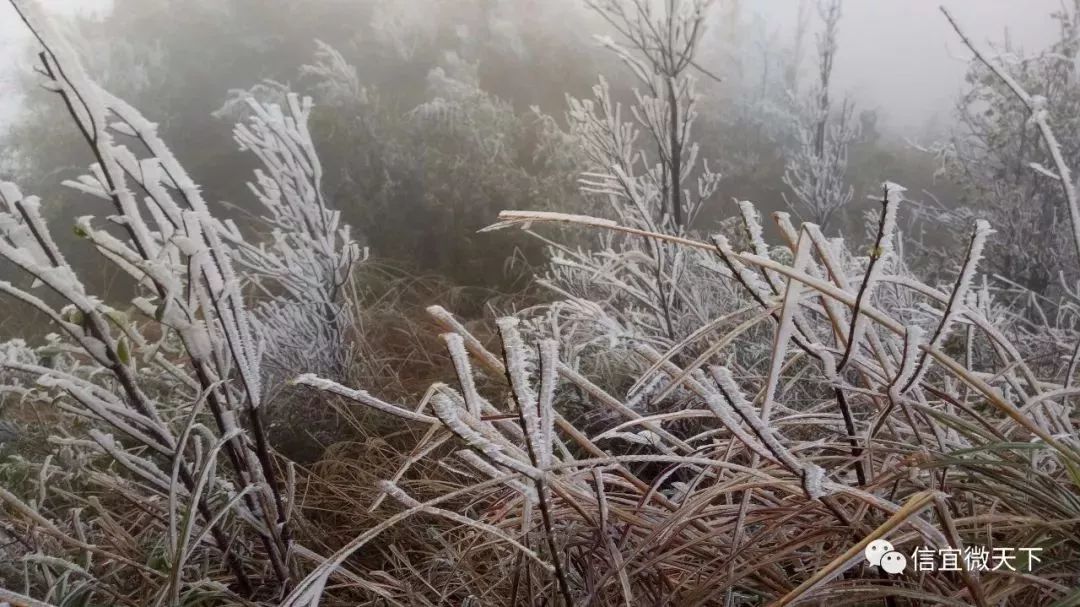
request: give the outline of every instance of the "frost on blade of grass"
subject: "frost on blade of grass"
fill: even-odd
[[[458,457],[484,474],[489,478],[493,479],[502,477],[502,474],[491,463],[479,456],[476,452],[469,450],[462,450],[457,453]],[[528,499],[529,503],[535,504],[538,499],[535,489],[531,486],[514,479],[507,479],[505,484],[519,492]]]
[[[464,398],[469,408],[470,415],[478,416],[482,413],[481,397],[477,391],[475,379],[462,337],[455,333],[449,333],[442,336],[453,361],[456,372],[460,382]]]
[[[858,290],[855,307],[852,313],[846,348],[838,368],[843,370],[853,354],[857,355],[864,335],[869,325],[865,317],[861,313],[861,307],[864,302],[868,303],[874,292],[877,280],[883,271],[882,266],[893,252],[898,209],[904,191],[903,187],[891,182],[882,183],[882,207],[875,242],[868,258],[868,264]]]
[[[436,394],[432,399],[433,409],[445,426],[471,447],[494,463],[524,475],[529,478],[534,479],[540,476],[541,472],[530,464],[522,461],[510,454],[505,453],[504,448],[485,434],[494,433],[493,429],[481,427],[484,431],[475,427],[481,422],[469,416],[454,403],[452,399],[444,394]]]
[[[355,390],[341,385],[333,381],[309,373],[301,375],[293,379],[291,383],[310,387],[325,392],[336,395],[367,406],[387,414],[412,421],[427,423],[434,422],[435,418],[400,407],[383,401],[362,390]]]
[[[986,221],[977,221],[961,266],[961,270],[954,287],[941,320],[929,342],[927,350],[921,354],[917,370],[910,378],[906,379],[901,391],[905,392],[920,381],[927,371],[929,350],[940,347],[949,336],[953,325],[961,313],[962,306],[970,290],[978,264],[982,257],[987,238],[993,231]]]
[[[809,499],[819,499],[824,493],[822,486],[823,470],[815,464],[798,460],[788,449],[776,435],[776,431],[769,423],[768,419],[757,414],[746,399],[731,373],[726,367],[712,367],[712,373],[724,397],[730,405],[743,419],[776,460],[789,469],[803,475],[803,483]]]
[[[548,434],[545,428],[546,418],[550,417],[550,411],[543,421],[541,412],[538,405],[537,395],[532,385],[531,374],[534,362],[527,357],[527,352],[517,327],[519,320],[510,316],[498,320],[497,324],[502,342],[507,379],[511,387],[516,407],[516,413],[520,418],[526,437],[527,450],[536,465],[542,465],[542,461],[547,457],[545,453],[550,452],[550,445],[545,445],[544,439]]]
[[[539,461],[541,467],[545,468],[552,463],[554,434],[554,423],[557,413],[554,409],[554,402],[558,379],[557,371],[559,363],[558,356],[558,343],[551,339],[545,339],[539,345],[540,383],[539,396],[537,405],[539,410],[539,438],[538,445],[540,450]]]
[[[616,221],[580,215],[554,212],[530,211],[502,211],[499,216],[500,221],[484,229],[484,231],[491,231],[517,225],[524,229],[530,228],[532,223],[536,221],[573,223],[601,227],[609,227],[617,225]]]

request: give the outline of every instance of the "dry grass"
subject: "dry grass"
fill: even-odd
[[[334,410],[330,445],[318,458],[279,454],[279,469],[298,459],[293,534],[294,593],[281,602],[269,595],[239,596],[205,549],[185,575],[184,601],[207,604],[301,604],[317,595],[323,605],[553,604],[630,605],[888,604],[1068,605],[1079,579],[1080,476],[1071,388],[1064,388],[1066,346],[1038,339],[1028,320],[1011,325],[983,298],[953,297],[963,280],[942,291],[919,282],[883,251],[881,282],[867,281],[869,261],[824,245],[813,225],[796,229],[779,216],[784,241],[763,256],[689,238],[650,234],[718,258],[730,270],[715,277],[745,288],[760,308],[724,319],[663,354],[641,343],[633,348],[645,373],[619,383],[634,386],[626,397],[609,393],[555,358],[555,343],[540,336],[537,347],[526,346],[513,322],[460,321],[440,307],[422,309],[422,302],[445,297],[480,316],[485,298],[379,266],[362,276],[367,292],[358,291],[353,381],[430,419],[417,424],[346,399],[294,386],[288,400],[296,409],[290,426],[312,427],[312,410]],[[136,605],[156,602],[156,579],[169,569],[162,552],[161,503],[146,502],[140,487],[94,472],[111,466],[106,457],[81,461],[76,470],[26,459],[4,467],[4,486],[33,504],[47,490],[49,519],[35,523],[32,512],[8,511],[20,537],[32,539],[19,555],[94,552],[92,577],[54,570],[49,597]],[[1031,571],[886,575],[863,562],[860,547],[882,536],[908,554],[916,547],[1038,547],[1041,560]],[[567,216],[506,213],[505,223],[560,221],[614,231],[625,228]],[[255,543],[242,549],[245,566],[259,572],[266,560]],[[78,512],[59,534],[44,526],[63,512]],[[855,309],[865,321],[858,344],[849,347]],[[732,355],[760,348],[761,334],[772,336],[764,357]],[[81,527],[92,531],[93,544],[69,545]],[[969,244],[962,269],[978,261]],[[673,364],[681,350],[703,353]],[[432,377],[453,378],[453,382],[429,384]],[[319,594],[303,595],[327,579]]]
[[[359,523],[353,538],[302,583],[285,604],[303,604],[304,590],[323,576],[349,575],[379,586],[376,593],[356,582],[346,586],[396,604],[545,604],[640,605],[868,604],[1035,605],[1068,604],[1080,572],[1076,564],[1080,493],[1074,416],[1056,377],[1036,377],[1060,366],[1031,364],[975,309],[908,277],[884,278],[939,310],[927,335],[948,330],[942,319],[960,316],[1002,356],[991,368],[964,366],[944,340],[916,340],[915,321],[858,295],[863,278],[835,265],[833,248],[820,249],[811,229],[789,234],[790,265],[689,239],[652,234],[721,255],[734,271],[720,280],[778,279],[776,294],[759,293],[777,337],[773,357],[762,366],[714,367],[706,360],[682,370],[646,347],[638,351],[667,381],[653,395],[675,394],[691,404],[667,417],[644,418],[551,357],[550,346],[542,346],[526,372],[505,372],[531,355],[511,323],[500,322],[502,355],[490,351],[442,309],[431,310],[445,330],[459,337],[477,371],[458,365],[455,387],[436,383],[419,407],[434,420],[396,438],[421,436],[408,451],[376,439],[333,453],[322,469],[314,502],[347,492],[334,511],[356,513],[370,503],[373,495],[354,488],[379,478],[402,479],[383,487],[398,508]],[[914,548],[1027,547],[1042,549],[1031,570],[887,575],[864,563],[862,546],[884,536],[909,556]],[[563,400],[574,392],[586,392],[593,404],[619,413],[619,432],[653,429],[643,444],[584,435],[559,414]],[[855,302],[867,324],[857,345],[846,347]],[[507,222],[581,219],[506,214]],[[724,327],[699,337],[723,342]],[[417,459],[404,475],[389,470]],[[476,376],[485,378],[485,389],[470,389]],[[542,428],[549,417],[555,427],[549,435]],[[848,414],[855,432],[844,431]]]

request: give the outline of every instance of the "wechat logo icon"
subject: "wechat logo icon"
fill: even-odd
[[[897,574],[903,572],[907,564],[907,560],[905,555],[895,550],[892,544],[886,540],[882,539],[878,539],[870,543],[864,550],[864,556],[869,564],[880,567],[885,572],[891,574]]]

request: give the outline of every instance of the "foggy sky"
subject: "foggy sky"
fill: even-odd
[[[840,49],[836,62],[834,80],[837,92],[851,94],[863,108],[879,108],[884,116],[884,127],[895,132],[900,130],[917,137],[931,121],[945,122],[960,89],[968,55],[938,9],[943,2],[958,19],[972,38],[983,45],[1003,39],[1007,31],[1011,41],[1030,51],[1041,49],[1054,39],[1056,31],[1049,14],[1060,7],[1060,0],[881,0],[847,0],[844,4],[844,16],[840,24]],[[17,100],[13,73],[15,60],[25,56],[16,52],[18,45],[27,42],[23,26],[6,0],[0,0],[0,127],[10,119]],[[772,27],[781,32],[790,31],[796,19],[798,2],[794,0],[742,0],[744,10],[760,13]],[[41,0],[51,11],[101,10],[109,5],[109,0]]]
[[[18,104],[16,70],[20,68],[15,63],[23,59],[26,55],[19,53],[20,46],[29,43],[29,34],[8,0],[0,0],[0,130],[11,117]],[[104,10],[111,6],[110,0],[36,0],[50,12],[57,14],[67,14],[87,11],[91,12]]]
[[[1061,0],[846,0],[843,4],[843,17],[839,26],[839,51],[834,69],[836,91],[851,93],[863,107],[881,107],[891,128],[917,132],[936,116],[945,121],[961,88],[970,55],[940,11],[942,5],[948,8],[974,42],[985,49],[1005,39],[1006,32],[1012,43],[1032,52],[1040,50],[1056,39],[1057,29],[1049,14],[1061,8]],[[795,0],[751,0],[747,3],[780,27],[792,29],[797,13]]]

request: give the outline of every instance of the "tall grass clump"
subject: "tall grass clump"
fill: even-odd
[[[442,307],[432,307],[455,370],[452,380],[433,384],[417,406],[403,406],[309,375],[296,380],[396,419],[419,437],[373,497],[346,502],[373,514],[337,552],[300,582],[284,604],[317,605],[331,577],[344,570],[379,581],[379,597],[411,604],[737,605],[840,604],[1065,605],[1075,600],[1080,452],[1072,403],[1075,342],[1068,315],[1039,324],[1011,305],[978,271],[994,230],[984,221],[973,222],[964,241],[953,243],[951,280],[927,285],[906,268],[897,221],[905,189],[883,183],[868,248],[858,251],[809,222],[797,226],[786,213],[773,214],[780,242],[770,243],[753,204],[739,204],[744,230],[699,237],[664,213],[656,174],[631,180],[626,167],[638,162],[633,127],[623,124],[600,88],[600,106],[581,105],[593,126],[583,138],[594,159],[607,173],[590,168],[583,186],[615,203],[615,218],[531,211],[505,211],[493,229],[518,226],[537,233],[545,223],[584,228],[601,234],[597,262],[554,244],[556,272],[576,272],[580,289],[608,289],[604,298],[566,297],[587,315],[570,316],[557,309],[497,321],[498,340],[487,344]],[[863,549],[883,537],[914,561],[918,549],[966,555],[1027,548],[1038,558],[947,572],[889,575],[865,562]],[[676,334],[664,320],[665,295],[655,287],[733,293],[729,305]],[[581,344],[601,339],[621,348],[623,397],[589,377],[610,380],[582,355]],[[659,250],[676,259],[696,259],[694,273],[672,274],[654,256]],[[414,517],[424,517],[427,537],[391,532]],[[373,551],[383,555],[375,572],[361,562]],[[1035,122],[1046,125],[1045,107],[1035,104]],[[633,204],[652,199],[659,216]],[[1062,179],[1070,205],[1072,182]]]
[[[852,605],[882,600],[936,604],[1049,604],[1069,597],[1077,580],[1075,523],[1080,455],[1061,365],[1035,365],[986,317],[993,304],[974,293],[976,267],[992,230],[979,223],[958,253],[962,262],[955,283],[943,291],[900,271],[893,244],[901,187],[885,184],[876,246],[869,257],[857,258],[810,223],[794,228],[782,213],[777,217],[789,258],[734,250],[720,234],[710,242],[652,232],[646,236],[713,253],[730,269],[714,278],[739,284],[760,304],[756,313],[717,324],[695,337],[715,347],[683,366],[671,362],[679,348],[661,352],[642,342],[636,353],[648,367],[639,384],[660,377],[652,397],[684,402],[678,410],[643,416],[562,362],[554,339],[527,345],[512,317],[498,321],[499,345],[492,352],[442,308],[431,308],[457,372],[452,382],[435,384],[419,408],[407,408],[310,376],[298,380],[427,430],[394,475],[378,487],[398,508],[352,539],[297,586],[285,605],[312,604],[331,575],[398,521],[424,516],[441,539],[409,549],[379,588],[402,602],[476,601],[513,605],[539,596],[568,604],[788,604],[826,600]],[[862,549],[877,538],[886,538],[908,555],[919,547],[946,550],[998,546],[1040,548],[1039,559],[1014,570],[890,577],[865,564]],[[561,222],[627,233],[635,229],[589,217],[506,211],[499,226]],[[600,431],[584,433],[559,412],[568,398],[584,398],[616,419]],[[773,337],[770,357],[750,361],[737,356],[739,337],[752,324],[767,326]],[[437,495],[421,501],[410,490],[429,495],[433,483],[407,471],[437,455],[446,476]]]
[[[112,206],[104,227],[83,216],[73,228],[85,246],[129,279],[136,296],[125,304],[93,294],[69,264],[42,213],[40,201],[11,183],[0,183],[0,256],[30,278],[28,286],[0,282],[4,295],[49,319],[57,329],[39,348],[18,340],[5,344],[2,360],[6,394],[29,406],[59,412],[57,433],[47,438],[54,452],[39,462],[15,457],[5,468],[0,499],[9,518],[4,556],[21,559],[24,589],[58,603],[177,604],[205,600],[271,599],[289,588],[293,574],[292,516],[295,469],[278,461],[268,440],[264,400],[282,365],[304,364],[327,374],[343,362],[346,343],[338,290],[359,255],[337,213],[328,209],[319,190],[320,169],[305,125],[312,102],[289,95],[287,109],[251,102],[252,120],[237,127],[237,141],[263,161],[253,188],[274,230],[268,243],[250,244],[235,224],[214,216],[198,187],[156,133],[158,128],[133,108],[89,80],[76,57],[32,3],[15,2],[15,8],[42,45],[39,70],[46,88],[56,93],[95,158],[89,174],[66,184]],[[256,306],[244,292],[255,288],[270,296]]]

